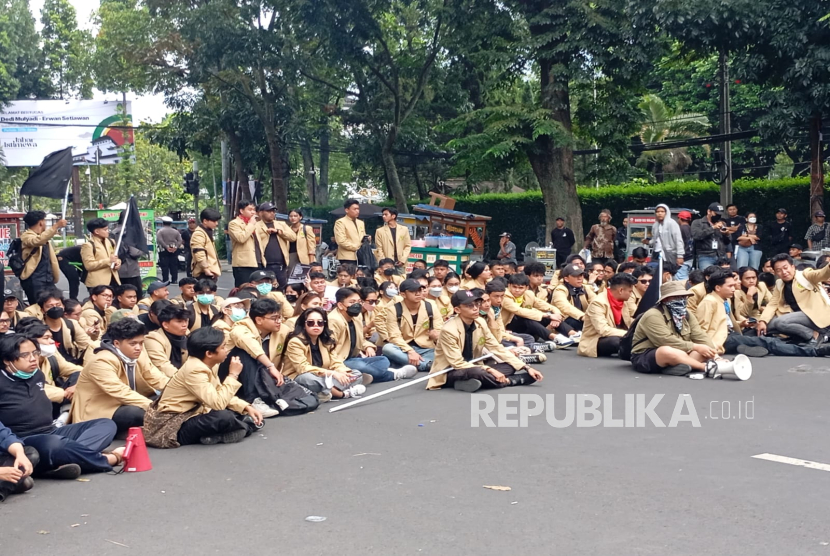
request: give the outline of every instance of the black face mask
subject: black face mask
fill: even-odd
[[[45,312],[46,316],[51,319],[59,319],[64,316],[65,311],[63,307],[52,307]]]
[[[346,312],[349,316],[355,317],[361,314],[362,310],[362,303],[356,303],[347,307]]]
[[[383,275],[388,276],[392,276],[394,273],[394,269],[390,268],[388,268],[383,271]]]
[[[297,301],[298,299],[298,295],[292,294],[286,294],[285,296],[287,301],[288,301],[291,303],[293,303]]]

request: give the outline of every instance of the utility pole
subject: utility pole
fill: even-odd
[[[724,48],[720,53],[719,57],[720,79],[720,96],[719,100],[720,116],[719,130],[721,134],[728,136],[731,132],[730,84],[727,53]],[[720,202],[724,207],[732,203],[732,169],[731,140],[727,138],[723,143],[723,158],[720,170],[720,175],[722,180],[720,186]]]
[[[72,187],[72,197],[73,219],[74,234],[77,239],[83,236],[83,232],[81,190],[80,175],[79,166],[73,164],[71,177]]]
[[[194,189],[193,197],[194,199],[194,211],[195,217],[199,222],[199,186],[197,185]],[[198,161],[194,160],[192,164],[194,179],[198,185],[199,182],[199,168]]]
[[[222,139],[220,143],[221,161],[221,181],[223,196],[223,198],[220,202],[217,197],[217,210],[224,202],[226,191],[230,191],[229,178],[228,144],[226,139]]]

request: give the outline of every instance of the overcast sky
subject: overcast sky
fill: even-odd
[[[136,122],[151,121],[158,124],[169,111],[164,104],[163,95],[142,96],[138,97],[132,93],[127,93],[127,99],[132,102],[133,120]],[[75,8],[79,27],[94,31],[94,27],[90,20],[93,12],[97,10],[100,4],[99,0],[69,0]],[[31,10],[36,22],[36,27],[39,31],[42,26],[40,22],[40,13],[45,0],[29,0]],[[105,95],[95,90],[94,98],[99,99],[109,98],[111,100],[120,100],[122,95],[111,93]]]

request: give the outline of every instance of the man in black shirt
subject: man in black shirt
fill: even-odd
[[[792,242],[792,224],[787,219],[788,214],[786,208],[779,208],[776,213],[776,221],[770,224],[767,229],[770,234],[770,250],[772,255],[776,255],[780,253],[787,253]]]
[[[738,208],[735,204],[731,204],[726,207],[727,214],[724,218],[728,230],[730,234],[731,243],[730,248],[730,253],[731,258],[734,258],[734,252],[737,246],[738,230],[739,227],[746,224],[746,219],[738,214]]]
[[[115,423],[109,419],[97,419],[56,428],[52,419],[52,403],[44,391],[45,377],[37,367],[39,352],[34,342],[20,335],[14,334],[0,337],[0,421],[28,446],[35,448],[40,455],[40,461],[35,469],[35,474],[62,479],[75,479],[83,472],[94,472],[109,471],[122,460],[123,447],[107,455],[101,453],[112,441],[116,433]]]
[[[565,221],[563,217],[556,218],[556,228],[551,233],[551,241],[556,251],[556,264],[557,268],[561,267],[570,253],[575,241],[573,231],[565,226]]]
[[[57,253],[57,258],[60,270],[67,279],[69,286],[69,298],[74,299],[78,299],[81,271],[83,264],[81,257],[81,245],[68,247],[63,249]]]
[[[284,222],[275,220],[276,212],[276,207],[270,202],[261,203],[257,208],[260,219],[255,236],[258,242],[258,252],[256,253],[258,261],[267,270],[274,272],[281,290],[285,288],[287,281],[287,275],[286,271],[289,258],[289,241],[296,240],[296,233]]]
[[[190,244],[192,233],[196,228],[197,224],[195,218],[190,218],[188,221],[188,228],[180,231],[180,232],[184,247],[186,274],[187,277],[192,277],[192,272],[191,266],[192,262],[192,254]]]

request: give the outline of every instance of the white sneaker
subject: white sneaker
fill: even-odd
[[[263,418],[267,418],[274,417],[279,415],[279,411],[270,406],[261,400],[261,398],[257,398],[250,404],[262,414]]]
[[[358,384],[347,389],[343,391],[344,398],[353,398],[358,397],[362,395],[366,392],[366,388],[363,384]]]
[[[581,339],[582,335],[581,331],[579,332],[577,332],[569,338],[575,343],[579,343]]]
[[[62,412],[58,418],[53,421],[53,427],[60,428],[66,425],[68,421],[69,417],[69,412]]]
[[[407,379],[416,376],[418,372],[416,367],[412,365],[406,365],[398,369],[393,369],[394,375],[394,380]]]
[[[573,339],[562,334],[557,334],[555,337],[553,342],[556,349],[560,349],[565,348],[574,344],[575,343]]]

